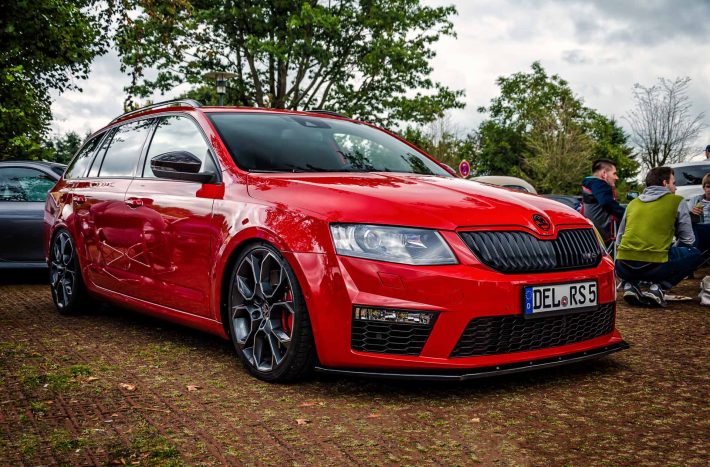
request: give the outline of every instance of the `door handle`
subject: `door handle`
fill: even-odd
[[[127,198],[125,202],[128,206],[132,208],[136,208],[140,207],[144,205],[143,199],[139,198]]]
[[[73,202],[78,205],[84,204],[86,201],[86,197],[83,195],[73,195],[72,198]]]

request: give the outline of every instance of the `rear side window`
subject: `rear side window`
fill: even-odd
[[[95,150],[104,133],[97,135],[87,141],[78,152],[64,174],[66,179],[70,179],[83,177],[90,162]]]
[[[209,148],[200,131],[192,120],[186,117],[178,116],[167,116],[159,120],[149,148],[143,172],[143,177],[150,178],[155,178],[150,165],[150,161],[152,157],[168,152],[177,151],[187,151],[199,158],[202,162],[201,171],[205,171],[212,163],[208,151]]]
[[[35,169],[16,167],[9,167],[7,168],[0,168],[0,201],[41,202],[45,201],[48,192],[54,185],[57,181],[45,173]]]
[[[702,185],[702,179],[706,174],[710,172],[710,164],[706,165],[692,165],[673,168],[676,179],[676,186],[698,185]]]
[[[133,176],[136,165],[140,157],[143,145],[150,130],[153,120],[143,120],[123,125],[116,130],[111,139],[98,172],[98,176],[103,178],[124,177],[129,177]]]

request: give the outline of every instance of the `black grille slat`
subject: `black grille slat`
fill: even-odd
[[[556,239],[539,239],[527,232],[515,231],[489,231],[461,232],[461,237],[474,254],[478,257],[481,262],[494,269],[506,273],[520,273],[554,271],[592,267],[599,263],[602,253],[592,229],[569,229],[560,231]]]
[[[406,355],[419,355],[423,348],[431,332],[434,320],[428,325],[407,323],[400,323],[354,319],[352,324],[351,349],[364,352]]]
[[[599,306],[593,311],[545,317],[526,318],[521,315],[509,315],[494,317],[475,318],[469,322],[451,354],[451,357],[463,357],[493,355],[535,350],[566,345],[596,338],[612,332],[615,315],[615,303],[610,303]]]
[[[570,240],[567,235],[560,234],[558,238],[560,243],[562,255],[561,262],[560,266],[565,267],[569,267],[573,262],[572,252],[574,248],[571,244]]]

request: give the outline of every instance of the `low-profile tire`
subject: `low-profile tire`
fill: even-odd
[[[50,286],[54,303],[59,313],[65,315],[77,314],[85,310],[92,303],[84,284],[74,241],[67,230],[61,229],[55,233],[50,246],[49,257]]]
[[[228,315],[230,336],[236,350],[246,369],[253,375],[265,381],[277,383],[291,382],[304,378],[314,367],[316,355],[309,317],[301,289],[293,270],[278,250],[268,244],[260,242],[249,246],[239,256],[232,271],[228,304]]]

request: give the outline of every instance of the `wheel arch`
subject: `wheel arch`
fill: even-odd
[[[219,289],[215,291],[215,296],[219,298],[218,307],[218,315],[226,336],[230,337],[228,322],[228,296],[230,288],[231,274],[239,255],[250,246],[259,243],[265,243],[279,251],[284,257],[295,274],[304,297],[308,297],[309,291],[302,278],[302,272],[299,267],[294,261],[290,261],[288,257],[289,250],[287,246],[278,236],[263,228],[254,228],[240,232],[221,253],[222,261],[218,263],[215,283]]]

